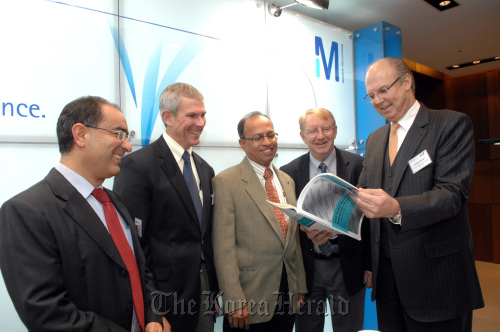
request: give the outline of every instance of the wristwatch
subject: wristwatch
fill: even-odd
[[[396,225],[401,225],[401,220],[402,218],[401,211],[399,211],[392,217],[388,218],[390,222]]]

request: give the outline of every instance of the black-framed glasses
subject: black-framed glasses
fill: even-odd
[[[84,126],[95,129],[98,129],[107,131],[115,135],[115,137],[123,142],[127,137],[128,141],[131,141],[135,135],[135,133],[136,132],[132,131],[129,133],[127,133],[121,130],[114,130],[103,128],[97,127],[93,125],[85,124],[84,125]]]
[[[395,81],[386,88],[382,88],[375,93],[369,93],[362,99],[368,102],[374,101],[376,97],[377,97],[381,98],[389,92],[389,91],[394,85],[401,77],[398,77]],[[368,97],[369,99],[366,98]]]
[[[316,128],[305,131],[304,133],[312,138],[318,136],[320,131],[325,135],[329,135],[333,133],[334,127],[325,127],[323,128]]]
[[[250,138],[241,137],[241,139],[255,142],[259,142],[263,141],[266,136],[270,141],[278,138],[278,133],[274,132],[270,132],[265,135],[259,134],[254,136]]]

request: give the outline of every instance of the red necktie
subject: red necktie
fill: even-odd
[[[265,187],[266,191],[269,201],[279,203],[279,197],[277,192],[272,182],[272,172],[268,167],[264,173],[265,183]],[[287,231],[288,227],[286,220],[285,214],[279,209],[273,206],[274,212],[279,223],[285,239],[286,240]]]
[[[103,206],[106,222],[111,236],[122,258],[129,273],[132,289],[133,301],[136,313],[140,326],[143,332],[145,327],[144,304],[142,286],[138,268],[136,260],[131,248],[127,240],[120,222],[117,212],[108,195],[102,188],[95,188],[92,194]]]

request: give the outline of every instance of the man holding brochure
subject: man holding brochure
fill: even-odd
[[[383,332],[400,331],[472,331],[472,311],[484,305],[475,265],[471,231],[467,209],[467,203],[474,165],[474,146],[472,121],[464,114],[448,110],[430,110],[415,99],[415,82],[412,74],[402,59],[389,57],[377,61],[368,69],[365,82],[367,93],[365,98],[369,99],[377,112],[391,122],[372,133],[367,140],[366,157],[359,183],[358,197],[351,196],[370,219],[373,274],[373,286],[372,299],[376,299],[379,328]]]
[[[307,229],[302,227],[304,231],[300,233],[300,241],[305,270],[308,292],[305,304],[299,311],[296,317],[296,331],[322,331],[325,323],[325,309],[326,299],[329,299],[332,324],[334,331],[357,331],[363,329],[365,284],[371,288],[371,266],[369,246],[369,224],[365,222],[362,228],[362,242],[345,235],[340,235],[330,241],[334,245],[332,251],[323,253],[320,247],[307,238]],[[351,183],[356,184],[361,173],[363,158],[355,154],[337,149],[333,146],[337,131],[336,122],[331,112],[323,108],[311,108],[299,117],[300,135],[305,144],[309,147],[310,151],[280,168],[295,180],[295,189],[297,198],[309,181],[319,174],[324,173],[332,173]]]

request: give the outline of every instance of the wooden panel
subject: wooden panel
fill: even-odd
[[[492,174],[492,168],[491,161],[476,161],[472,181],[470,192],[469,202],[474,203],[491,204],[492,202],[493,191]]]
[[[476,260],[489,262],[493,262],[493,243],[492,220],[492,210],[491,205],[485,204],[474,204],[468,203],[470,222],[472,233]]]
[[[492,161],[491,162],[491,168],[492,196],[492,203],[495,204],[499,204],[500,206],[500,160],[494,160]]]
[[[476,160],[489,160],[490,146],[483,144],[479,144],[478,140],[481,139],[489,138],[488,110],[487,93],[487,86],[486,73],[461,77],[451,80],[452,87],[450,91],[452,95],[454,110],[467,114],[472,119],[474,127],[474,136],[475,142]]]
[[[489,127],[490,138],[500,138],[500,70],[496,70],[487,73],[487,83],[488,105]],[[500,159],[500,146],[490,145],[490,155],[491,159]]]
[[[492,208],[492,229],[493,249],[492,247],[493,253],[493,262],[496,263],[500,264],[500,205],[493,205]]]
[[[421,102],[428,107],[434,109],[442,109],[446,108],[445,91],[444,85],[443,81],[438,79],[434,78],[418,73],[414,72],[414,75],[416,87],[416,96],[417,100]]]

